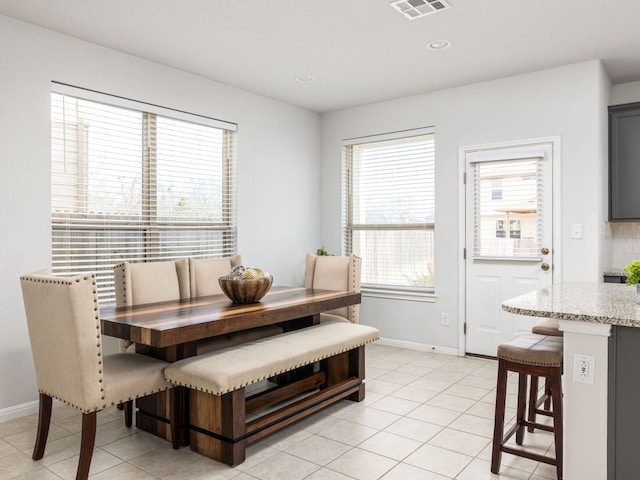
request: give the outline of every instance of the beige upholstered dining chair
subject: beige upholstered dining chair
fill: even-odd
[[[361,275],[361,258],[354,255],[346,256],[317,256],[308,252],[306,259],[305,284],[306,288],[348,291],[354,293],[360,293]],[[359,323],[359,305],[353,305],[320,314],[320,321],[349,321],[353,323]]]
[[[43,272],[21,276],[22,291],[34,363],[40,403],[37,436],[32,459],[39,461],[44,455],[52,411],[52,399],[55,398],[82,411],[82,426],[81,447],[76,479],[84,479],[88,477],[95,441],[97,412],[105,408],[168,389],[172,386],[164,381],[163,370],[167,363],[147,356],[128,353],[119,353],[103,356],[100,320],[95,275],[82,275],[71,277],[56,277]],[[178,431],[172,421],[172,432]]]
[[[132,263],[126,261],[114,266],[114,278],[116,302],[117,307],[184,299],[188,299],[190,295],[189,274],[189,264],[187,258],[168,261],[154,262]],[[133,415],[133,402],[129,401],[117,407],[124,410],[126,427],[131,427]],[[120,340],[120,351],[133,353],[135,349],[131,342]]]
[[[189,267],[187,258],[173,261],[131,263],[126,261],[114,266],[114,279],[116,302],[117,307],[176,300],[190,298]],[[133,351],[132,343],[122,340],[120,344],[120,351]]]
[[[231,257],[211,259],[189,259],[189,266],[191,297],[194,298],[223,293],[218,281],[219,277],[229,274],[234,266],[241,265],[243,260],[240,254]],[[201,354],[255,340],[282,333],[283,329],[277,325],[268,325],[260,327],[202,340],[198,342],[197,354]]]
[[[233,267],[243,264],[241,255],[236,255],[231,257],[207,259],[199,259],[189,258],[190,294],[193,298],[223,293],[218,281],[219,278],[230,273]]]
[[[114,267],[114,274],[116,301],[116,306],[124,306],[184,299],[188,299],[190,295],[189,272],[189,264],[187,258],[169,261],[136,263],[122,262]]]

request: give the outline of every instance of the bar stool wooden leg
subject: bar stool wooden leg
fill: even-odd
[[[531,383],[531,387],[532,389],[529,396],[528,415],[528,426],[527,431],[533,433],[535,429],[535,425],[530,425],[536,423],[536,415],[541,414],[551,417],[553,416],[551,406],[552,397],[550,384],[551,385],[549,378],[545,377],[545,381],[544,392],[542,396],[538,398],[537,393],[539,385],[538,381],[539,377],[532,376]]]
[[[507,372],[505,360],[500,359],[498,365],[498,373],[495,412],[494,419],[494,429],[491,466],[491,472],[497,474],[500,468],[502,451],[501,446],[504,430],[507,385]]]
[[[527,418],[529,422],[534,423],[536,418],[536,405],[538,401],[537,395],[539,388],[539,377],[535,376],[531,376],[530,389],[529,395],[528,414]],[[527,430],[531,433],[535,430],[533,426],[528,426]]]
[[[544,410],[549,411],[551,411],[551,399],[552,401],[551,391],[549,386],[549,382],[545,380],[545,393],[544,406]]]
[[[519,380],[518,389],[517,412],[516,420],[517,424],[516,438],[516,442],[518,445],[522,445],[524,436],[524,427],[526,406],[527,390],[527,375],[523,373],[518,373]]]
[[[562,480],[563,476],[563,422],[562,424],[563,413],[561,387],[561,369],[557,369],[554,373],[547,381],[550,387],[553,409],[554,437],[557,475],[558,480]]]

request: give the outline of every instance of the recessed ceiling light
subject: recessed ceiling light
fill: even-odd
[[[435,50],[442,50],[447,48],[451,45],[449,41],[445,40],[436,40],[438,41],[434,41],[430,42],[426,45],[428,49]]]
[[[312,75],[306,74],[300,74],[295,77],[295,80],[302,83],[308,83],[316,81],[316,77]]]

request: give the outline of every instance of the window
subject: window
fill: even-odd
[[[347,254],[353,253],[363,258],[362,277],[363,291],[375,291],[408,296],[415,294],[420,297],[434,289],[434,136],[432,127],[377,136],[348,140],[343,143],[344,181],[344,247]]]
[[[541,246],[543,209],[538,204],[542,197],[543,178],[541,158],[522,158],[492,161],[471,162],[471,180],[473,186],[474,218],[474,258],[538,259]],[[498,181],[501,185],[501,195],[496,199],[495,186]]]
[[[234,192],[234,138],[236,126],[232,124],[54,83],[51,96],[52,184],[52,267],[54,274],[97,273],[99,299],[104,305],[114,302],[113,265],[122,261],[162,261],[188,256],[205,258],[226,256],[236,252],[236,226]]]

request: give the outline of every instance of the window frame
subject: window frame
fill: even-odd
[[[141,176],[140,195],[141,209],[138,214],[106,214],[89,210],[83,202],[62,210],[56,210],[55,197],[56,180],[52,171],[51,212],[51,227],[52,273],[58,275],[67,275],[83,273],[96,273],[101,304],[110,305],[115,303],[112,266],[123,261],[156,261],[171,260],[188,256],[203,258],[232,255],[237,253],[237,210],[235,175],[235,140],[236,124],[151,104],[59,83],[52,82],[51,97],[58,95],[130,110],[141,114],[140,140],[142,147],[138,164]],[[218,128],[221,141],[219,153],[219,170],[210,179],[219,182],[221,199],[220,218],[195,217],[191,220],[178,216],[172,219],[160,217],[159,181],[158,176],[161,155],[155,148],[159,139],[156,134],[158,117],[171,121],[186,122],[202,127]],[[201,235],[214,235],[219,231],[222,239],[204,253],[181,254],[167,244],[161,245],[160,236],[179,233],[197,235],[188,245],[194,253]],[[133,232],[123,242],[126,253],[113,252],[105,256],[86,255],[94,264],[83,267],[74,265],[77,256],[81,256],[92,242],[99,246],[101,238],[110,248],[114,232]],[[88,183],[83,177],[89,169],[89,156],[78,148],[76,182],[70,184],[85,200]],[[85,134],[75,125],[76,142],[82,143]],[[52,163],[54,159],[54,136],[52,131],[51,147]],[[72,239],[76,233],[88,237],[84,240]],[[70,125],[64,117],[60,127],[66,128]],[[75,248],[77,252],[65,254],[65,249]],[[67,155],[66,144],[60,151],[63,155]],[[54,129],[52,100],[51,122]],[[65,232],[72,236],[65,240]]]
[[[430,200],[433,205],[433,221],[429,222],[397,223],[355,223],[353,219],[354,203],[353,147],[393,140],[409,139],[420,136],[429,135],[433,136],[434,148],[431,168],[435,178],[435,127],[424,127],[414,129],[360,137],[343,140],[342,145],[343,179],[342,183],[343,187],[342,224],[343,248],[344,253],[348,255],[353,253],[353,232],[364,231],[380,232],[385,231],[416,231],[431,232],[433,240],[429,244],[433,253],[431,259],[432,263],[435,264],[435,179],[430,194]],[[361,288],[363,295],[372,297],[409,300],[427,302],[434,302],[436,298],[435,293],[436,285],[434,276],[434,285],[429,287],[421,287],[405,285],[393,285],[378,283],[361,282]],[[367,259],[362,259],[364,264]]]

